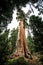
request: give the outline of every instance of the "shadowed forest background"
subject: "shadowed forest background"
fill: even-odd
[[[27,1],[23,0],[0,0],[0,65],[23,65],[21,64],[26,65],[43,65],[43,20],[42,16],[40,18],[40,14],[41,15],[43,15],[43,0],[25,0]],[[24,28],[24,29],[28,29],[27,32],[28,32],[26,40],[27,40],[28,46],[29,49],[32,56],[33,60],[28,58],[22,57],[17,58],[13,58],[14,54],[12,57],[12,55],[15,51],[17,47],[18,39],[18,34],[19,30],[17,26],[16,30],[15,27],[12,31],[11,29],[11,32],[10,31],[10,29],[7,29],[8,24],[11,23],[12,19],[13,19],[12,14],[13,16],[13,11],[14,11],[16,7],[17,11],[17,14],[16,12],[17,16],[16,18],[18,22],[21,20],[23,20]],[[29,4],[31,11],[30,10],[26,13],[20,8],[25,7],[26,7],[26,4]],[[32,7],[30,6],[32,6],[39,11],[38,16],[36,16],[34,15],[34,11]],[[33,15],[30,16],[31,12],[33,12]],[[11,34],[11,35],[9,38],[9,33],[12,33]],[[31,34],[32,32],[33,36],[31,36]],[[31,33],[29,31],[30,28],[31,32]],[[29,21],[26,20],[29,19]],[[33,59],[37,58],[36,59],[36,60]]]

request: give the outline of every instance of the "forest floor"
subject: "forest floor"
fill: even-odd
[[[40,55],[39,53],[35,53],[32,55],[32,59],[27,58],[23,57],[24,59],[27,63],[30,63],[28,65],[43,65],[43,63],[41,62],[43,55]],[[14,59],[17,60],[19,59],[19,57],[17,57],[9,60],[10,62],[13,62],[14,61]],[[22,62],[22,61],[19,61]],[[20,60],[21,60],[21,59]]]

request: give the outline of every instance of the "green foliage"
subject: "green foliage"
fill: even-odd
[[[17,7],[21,6],[25,6],[25,4],[29,2],[29,0],[24,1],[26,0],[1,0],[0,3],[0,14],[2,14],[6,16],[7,18],[11,19],[12,17],[12,13],[15,6],[15,4],[18,9],[20,9]],[[32,2],[36,2],[37,0],[32,1],[34,0],[31,1]]]
[[[1,35],[0,36],[0,64],[4,64],[7,60],[8,55],[9,55],[8,42],[8,32],[10,31],[6,31]]]
[[[9,65],[30,65],[31,63],[24,61],[26,60],[22,57],[21,57],[17,59],[16,59],[11,62],[9,62]]]
[[[8,22],[12,20],[13,9],[14,7],[14,3],[11,3],[11,0],[10,1],[8,0],[1,0],[0,3],[0,23],[3,22],[5,24],[2,25],[3,27],[8,26],[6,25],[11,22]]]
[[[35,45],[33,41],[33,37],[32,39],[31,36],[28,36],[27,38],[28,46],[30,49],[30,50],[32,54],[35,50]]]
[[[29,16],[27,15],[30,15],[31,11],[29,10],[25,15],[25,12],[23,10],[19,9],[18,13],[17,11],[17,15],[16,19],[19,21],[21,21],[22,20],[24,24],[24,28],[27,27],[28,27],[27,19]]]
[[[6,27],[8,23],[10,23],[12,19],[13,10],[14,10],[16,6],[17,10],[19,10],[21,6],[25,6],[28,2],[35,3],[39,0],[33,0],[35,1],[31,0],[1,0],[0,3],[0,22],[1,22],[5,23],[1,26],[4,27]],[[4,19],[4,20],[3,21],[3,19]]]
[[[36,47],[36,51],[42,51],[43,47],[43,23],[42,19],[37,16],[34,15],[30,17],[30,26],[32,30],[34,36],[33,39]]]
[[[11,41],[12,47],[12,53],[14,51],[16,47],[16,43],[18,35],[18,29],[13,29],[11,32],[10,43]]]
[[[27,20],[25,16],[25,13],[20,9],[17,13],[17,17],[15,18],[19,21],[20,20],[24,21],[23,22],[25,26],[25,23]]]

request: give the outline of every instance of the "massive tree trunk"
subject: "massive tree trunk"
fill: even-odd
[[[16,56],[22,56],[30,58],[31,56],[30,50],[29,50],[26,38],[25,34],[24,23],[23,25],[23,20],[20,20],[20,26],[19,37],[17,45],[17,48],[14,54]]]
[[[20,23],[20,30],[18,43],[18,49],[19,53],[18,51],[19,55],[22,55],[26,57],[30,57],[31,54],[29,49],[28,46],[25,34],[24,23],[23,25],[23,20],[21,20]]]
[[[26,41],[25,31],[24,27],[23,20],[20,21],[20,26],[19,37],[18,41],[17,52],[19,56],[21,56],[30,57],[31,55],[30,51],[28,47],[27,40]]]

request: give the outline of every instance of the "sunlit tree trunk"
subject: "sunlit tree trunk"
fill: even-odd
[[[31,54],[29,49],[28,46],[25,34],[24,23],[23,25],[23,20],[20,20],[20,28],[19,37],[18,44],[17,48],[18,46],[17,51],[20,56],[30,57]]]
[[[32,58],[31,55],[30,51],[28,47],[27,40],[26,41],[25,31],[24,27],[23,20],[20,20],[20,28],[19,35],[18,39],[19,37],[18,41],[17,46],[15,53],[11,56],[15,57],[19,57],[17,56],[21,57],[22,56],[23,57]]]

